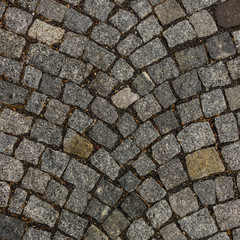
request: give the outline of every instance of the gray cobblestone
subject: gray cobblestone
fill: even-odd
[[[25,69],[25,75],[24,73],[23,83],[32,88],[33,88],[37,89],[42,76],[42,72],[39,70],[29,65],[27,65]]]
[[[27,197],[27,192],[24,190],[20,188],[16,188],[13,197],[12,195],[12,200],[9,206],[8,210],[13,213],[17,214],[21,214],[23,210],[24,205]]]
[[[19,138],[3,133],[4,132],[0,132],[0,152],[7,155],[11,155],[13,151],[14,146],[18,139]]]

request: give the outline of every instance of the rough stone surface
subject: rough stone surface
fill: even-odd
[[[240,168],[239,154],[240,152],[240,141],[238,141],[236,142],[231,144],[224,147],[223,146],[222,153],[224,160],[229,168],[232,170],[239,170]]]
[[[233,181],[231,177],[221,176],[220,176],[215,179],[216,193],[218,201],[219,202],[220,202],[231,199],[234,197],[233,186]]]
[[[231,110],[233,111],[240,108],[240,97],[239,93],[240,89],[239,85],[231,88],[227,88],[225,91],[226,97],[229,104]]]
[[[34,228],[30,227],[26,232],[24,235],[23,240],[28,240],[39,239],[43,239],[50,240],[51,234],[51,233],[46,231],[40,230],[38,230]]]
[[[10,187],[7,183],[3,182],[0,182],[0,192],[1,196],[0,203],[0,207],[6,207],[8,203],[10,192],[11,191]]]
[[[7,155],[11,155],[13,151],[14,146],[17,140],[17,138],[13,136],[5,134],[2,132],[0,132],[0,152]]]
[[[16,189],[13,196],[12,195],[12,200],[9,206],[9,208],[8,208],[10,212],[17,214],[21,214],[23,210],[24,205],[27,197],[27,192],[24,190],[20,188],[16,188]]]
[[[123,137],[127,137],[130,134],[136,129],[137,125],[134,119],[129,113],[126,113],[118,120],[117,125],[118,129],[123,136]]]
[[[130,192],[134,191],[141,182],[131,171],[129,171],[118,180],[123,188],[128,192]]]
[[[164,239],[165,240],[185,240],[187,239],[181,232],[178,228],[175,223],[172,223],[162,228],[160,231],[161,234]]]
[[[39,93],[35,92],[33,92],[30,97],[27,104],[26,109],[28,111],[36,114],[39,115],[42,110],[43,109],[47,99],[47,96],[44,94]]]

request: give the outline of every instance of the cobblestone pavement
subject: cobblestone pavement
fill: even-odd
[[[240,0],[219,1],[215,0],[31,0],[0,0],[0,203],[0,240],[68,240],[72,239],[97,240],[188,240],[192,239],[223,240],[240,240],[240,142],[239,138],[240,120]]]

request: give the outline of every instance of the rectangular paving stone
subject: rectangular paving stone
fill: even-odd
[[[31,195],[26,206],[25,206],[23,214],[24,214],[24,216],[31,218],[35,221],[40,223],[48,225],[49,227],[53,227],[59,215],[59,213],[49,204],[48,203],[41,200],[37,197],[35,195]]]
[[[26,85],[31,88],[33,88],[37,89],[39,85],[40,81],[42,77],[42,72],[39,70],[29,65],[28,64],[25,68],[24,78],[23,78],[22,82]]]
[[[240,217],[239,219],[240,211],[240,200],[238,199],[223,204],[219,204],[213,207],[215,216],[216,216],[217,222],[219,226],[221,231],[223,231],[238,227],[240,224]]]
[[[4,239],[13,240],[20,240],[23,234],[26,224],[24,221],[11,217],[6,216],[2,214],[0,214],[0,238]]]
[[[134,53],[130,55],[130,59],[135,67],[138,68],[142,68],[162,58],[167,55],[167,51],[162,43],[159,38],[156,38],[146,44],[142,47],[134,52]]]
[[[208,238],[208,240],[230,240],[229,236],[228,236],[227,232],[221,232],[216,234],[212,237]]]
[[[231,110],[233,111],[240,108],[240,85],[237,85],[237,86],[229,88],[226,88],[225,90],[225,94]]]
[[[27,192],[24,190],[20,188],[16,188],[12,197],[12,200],[8,208],[9,211],[16,214],[21,214],[23,210],[24,205],[27,197]]]
[[[172,223],[164,227],[160,230],[161,235],[161,237],[162,235],[165,240],[185,240],[187,239],[179,229],[175,223]]]
[[[140,18],[143,18],[149,14],[152,10],[151,6],[147,0],[143,0],[137,1],[136,0],[132,2],[131,3],[130,5],[133,10],[137,13]]]
[[[239,53],[240,51],[240,31],[239,30],[232,33],[232,36],[233,34],[235,44],[238,51]]]
[[[43,71],[49,73],[56,75],[58,75],[62,67],[63,62],[65,58],[64,56],[57,51],[53,50],[49,47],[41,43],[36,43],[30,45],[28,54],[27,63],[37,67],[38,68]]]
[[[26,9],[29,9],[30,11],[34,11],[36,8],[38,1],[39,0],[17,0],[17,4],[18,2],[21,6],[22,7]]]
[[[39,239],[50,240],[51,237],[51,233],[43,230],[38,230],[32,227],[30,227],[30,229],[29,227],[24,235],[23,240],[32,240],[32,238],[37,239]]]
[[[117,123],[117,127],[120,132],[125,138],[130,134],[136,129],[137,125],[133,117],[128,113],[124,113],[124,115],[119,119]]]
[[[30,129],[32,122],[33,117],[29,116],[25,116],[17,112],[4,108],[0,115],[0,130],[14,135],[19,135],[28,133],[30,130]]]
[[[0,54],[5,55],[12,58],[20,58],[22,54],[24,48],[26,44],[26,39],[12,32],[1,29],[0,30]]]
[[[37,92],[33,92],[30,97],[25,108],[27,111],[37,114],[38,116],[44,107],[46,102],[47,96],[44,94],[39,93]]]
[[[3,133],[4,132],[0,132],[0,152],[7,155],[11,155],[13,151],[13,149],[15,144],[18,139],[19,138]]]
[[[194,0],[190,1],[186,0],[182,0],[182,2],[184,6],[189,14],[193,13],[202,9],[210,6],[219,0]]]
[[[58,146],[61,144],[62,140],[62,129],[59,127],[47,121],[42,119],[38,119],[33,126],[31,132],[31,139],[36,139],[36,140],[50,145],[54,145]]]
[[[215,179],[216,193],[218,201],[218,202],[222,202],[234,198],[233,183],[234,185],[232,177],[222,176],[220,176]]]
[[[0,201],[0,207],[2,208],[6,208],[8,204],[9,199],[11,190],[10,187],[10,185],[5,182],[0,181],[0,192],[1,196]]]
[[[175,53],[176,58],[180,68],[182,71],[191,70],[191,69],[199,67],[207,63],[208,59],[204,46],[200,45],[200,46],[188,48],[184,50],[179,51]]]
[[[53,0],[41,0],[36,10],[36,13],[40,14],[45,17],[49,19],[54,20],[58,22],[62,22],[63,19],[66,12],[68,8],[64,5],[57,2]]]
[[[54,26],[40,20],[36,19],[32,25],[28,32],[28,36],[29,36],[47,44],[50,45],[60,42],[65,32],[65,30],[61,28],[57,27]]]
[[[240,78],[240,57],[238,57],[234,59],[227,62],[227,66],[230,73],[231,77],[235,80],[239,78]]]
[[[64,174],[64,179],[69,182],[75,185],[83,188],[88,191],[89,191],[94,187],[100,176],[99,175],[97,172],[86,165],[83,164],[74,159],[71,159],[67,168]]]
[[[100,231],[95,225],[91,225],[85,233],[84,235],[84,239],[86,240],[99,239],[104,240],[108,240],[107,234],[106,236],[102,231]]]
[[[128,171],[127,173],[123,175],[119,180],[118,178],[118,181],[121,185],[127,192],[131,192],[134,191],[141,182],[131,171]]]
[[[12,82],[17,83],[19,82],[21,72],[23,68],[23,62],[18,62],[12,59],[0,56],[0,75],[3,75],[11,80]]]

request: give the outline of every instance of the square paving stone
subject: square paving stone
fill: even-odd
[[[82,34],[86,33],[88,29],[92,26],[93,22],[89,17],[83,14],[82,14],[75,10],[71,8],[65,14],[64,24],[67,28],[74,32],[76,32],[80,34]]]
[[[233,181],[232,177],[220,176],[215,179],[216,193],[218,201],[219,202],[220,202],[231,199],[234,197],[233,186]]]
[[[46,149],[42,155],[41,158],[41,170],[51,173],[59,177],[61,177],[61,176],[68,164],[70,157],[64,153],[60,152],[61,151],[56,151],[52,149],[48,148],[46,148]]]
[[[183,5],[186,9],[189,14],[193,13],[202,9],[210,6],[216,2],[218,1],[216,0],[203,0],[205,1],[194,0],[190,1],[186,0],[182,0]]]
[[[120,168],[119,166],[111,156],[105,149],[101,148],[91,157],[90,161],[91,163],[91,164],[97,168],[102,172],[108,176],[113,180],[115,180],[115,179],[118,175]]]
[[[25,68],[25,72],[24,77],[22,81],[23,83],[32,88],[33,88],[37,89],[39,85],[42,75],[42,72],[39,70],[29,65],[28,64]]]
[[[89,42],[85,50],[84,56],[84,60],[89,62],[93,65],[101,70],[105,71],[109,68],[116,58],[116,56],[111,52],[102,47],[91,41],[92,42]]]
[[[176,138],[174,134],[169,134],[163,138],[158,142],[152,146],[152,153],[153,159],[159,163],[160,165],[168,161],[178,154],[181,150],[180,144],[178,143]]]
[[[44,94],[39,93],[37,92],[33,92],[30,97],[26,106],[26,110],[28,111],[36,114],[39,115],[42,110],[43,109],[47,99],[47,96]]]
[[[153,162],[145,153],[141,153],[141,154],[136,161],[133,162],[132,165],[135,169],[136,171],[139,175],[141,177],[145,175],[146,175],[154,170],[155,170],[156,166]]]
[[[85,64],[81,61],[74,59],[70,58],[66,58],[63,65],[59,76],[62,78],[65,78],[77,84],[79,84],[88,77],[93,68],[91,64],[87,63]]]
[[[0,83],[0,100],[2,103],[9,104],[22,104],[24,103],[28,93],[28,90],[6,81],[1,80]]]
[[[202,11],[195,13],[189,18],[190,23],[193,24],[195,30],[199,38],[200,37],[206,37],[213,34],[214,33],[218,30],[215,22],[211,15],[209,14],[207,10],[202,10]]]
[[[46,73],[43,74],[43,75],[39,89],[39,90],[47,95],[49,95],[55,98],[58,97],[62,90],[62,79],[58,77],[53,77]]]
[[[223,93],[221,89],[217,89],[206,93],[201,94],[200,99],[201,97],[201,102],[204,114],[206,118],[207,118],[211,117],[222,112],[227,108],[225,100]]]
[[[117,187],[116,187],[112,184],[106,180],[102,179],[98,185],[95,192],[96,198],[97,196],[100,200],[109,205],[112,206],[117,203],[121,196],[122,196],[123,192]]]
[[[59,146],[61,144],[62,140],[62,129],[59,127],[45,120],[39,119],[38,119],[33,126],[31,132],[31,139],[36,140],[40,142],[46,143],[46,144]]]
[[[153,38],[153,37],[158,36],[163,29],[162,28],[159,24],[155,18],[155,16],[151,15],[146,19],[141,22],[137,27],[137,29],[141,36],[144,42],[147,42]]]
[[[97,122],[91,129],[89,133],[90,137],[91,138],[96,142],[101,145],[108,148],[108,149],[112,149],[118,140],[118,135],[111,130],[111,129],[107,127],[107,125],[100,121],[97,121]]]
[[[29,46],[28,56],[27,61],[27,63],[32,65],[36,67],[45,72],[50,73],[56,75],[58,75],[62,67],[63,62],[65,58],[65,56],[45,45],[41,43],[34,43]]]
[[[67,196],[68,196],[68,189],[66,187],[59,183],[51,179],[47,187],[46,192],[46,199],[51,202],[60,206],[61,207],[65,204]]]
[[[101,97],[96,97],[92,104],[91,105],[91,110],[97,117],[106,122],[110,124],[113,124],[118,118],[118,114],[115,107],[111,105],[108,101]]]
[[[143,18],[147,16],[152,10],[151,6],[147,0],[135,0],[133,1],[132,1],[130,5],[133,10],[137,13],[140,18]]]
[[[153,205],[153,206],[149,208],[146,214],[148,219],[149,219],[151,223],[154,228],[159,228],[171,218],[172,214],[171,208],[170,207],[166,200],[161,200]]]
[[[166,191],[160,186],[158,182],[157,182],[152,178],[146,178],[148,179],[144,180],[142,184],[138,187],[138,191],[143,199],[144,199],[149,203],[153,203],[163,199],[166,194]]]
[[[230,84],[231,82],[231,80],[228,75],[228,72],[224,64],[221,61],[217,63],[212,65],[207,65],[207,67],[203,67],[198,70],[198,74],[203,84],[206,88],[212,88],[220,86],[224,86]]]
[[[163,44],[162,43],[159,38],[155,38],[140,48],[130,55],[130,57],[129,57],[131,61],[136,68],[142,68],[162,58],[167,55],[167,51]]]
[[[65,206],[68,209],[77,213],[82,214],[84,211],[87,205],[88,200],[91,198],[91,195],[84,190],[85,189],[79,188],[78,187],[74,189],[69,198]]]
[[[165,240],[185,240],[187,239],[181,232],[175,223],[172,223],[164,227],[160,230],[161,235],[164,239]]]
[[[67,112],[71,109],[70,108],[69,106],[64,104],[57,100],[53,99],[49,101],[46,108],[46,112],[44,114],[45,118],[49,121],[53,123],[61,125],[65,120]]]
[[[23,234],[26,224],[24,221],[11,217],[6,216],[2,214],[0,214],[0,238],[4,239],[13,240],[20,240]]]
[[[207,208],[203,208],[197,212],[178,221],[179,224],[182,229],[183,230],[187,233],[189,237],[194,239],[203,238],[211,235],[217,232],[218,230],[215,224],[214,220],[211,216]]]
[[[238,141],[236,142],[231,144],[223,147],[222,149],[222,153],[224,160],[226,163],[229,169],[234,171],[235,170],[239,170],[240,168],[240,162],[239,158],[240,152],[240,141]]]
[[[46,231],[40,230],[38,230],[34,228],[30,227],[30,229],[29,227],[23,237],[23,240],[28,240],[39,239],[50,240],[51,238],[51,233]]]
[[[176,118],[173,111],[171,110],[169,111],[167,111],[159,115],[155,118],[154,117],[154,121],[158,128],[161,134],[165,134],[179,127],[180,126],[177,119]]]
[[[91,33],[90,37],[94,40],[100,44],[107,45],[112,47],[116,45],[117,44],[119,40],[121,35],[119,31],[116,29],[107,24],[103,23],[99,23],[98,25],[94,27],[93,31]]]
[[[83,55],[84,50],[86,47],[89,41],[89,40],[87,37],[77,34],[71,32],[67,32],[64,36],[61,45],[59,49],[59,51],[70,55],[70,56],[78,58],[79,57]]]
[[[32,15],[27,12],[14,7],[12,7],[7,9],[5,14],[6,28],[10,30],[19,34],[25,34],[29,27],[32,21]]]
[[[173,59],[169,57],[147,68],[147,71],[150,76],[152,79],[156,84],[160,84],[164,82],[165,80],[178,77],[179,75],[179,71]]]
[[[177,100],[174,95],[171,89],[168,81],[163,82],[158,88],[155,89],[154,94],[156,98],[159,102],[163,108],[167,108],[171,106],[171,105],[177,101]]]
[[[216,218],[218,225],[219,226],[221,231],[223,231],[238,227],[240,224],[240,217],[239,219],[240,211],[240,199],[236,199],[238,200],[233,200],[223,204],[219,204],[213,207]]]
[[[172,84],[175,91],[179,96],[182,99],[190,97],[197,94],[198,93],[202,90],[201,82],[200,81],[197,74],[197,72],[195,69],[182,75],[173,81]]]
[[[146,204],[138,197],[136,193],[131,193],[131,194],[127,196],[125,200],[122,202],[120,206],[123,211],[128,215],[131,220],[133,220],[142,216],[144,212],[147,208]]]
[[[130,33],[127,37],[120,41],[120,42],[117,46],[117,50],[121,55],[128,56],[130,54],[137,48],[142,44],[142,40],[134,34]]]
[[[85,228],[87,227],[88,221],[77,215],[69,212],[65,210],[63,210],[60,216],[60,218],[58,224],[58,228],[69,235],[72,236],[77,239],[81,239],[82,235],[83,236]]]
[[[184,50],[179,51],[175,53],[176,59],[178,63],[181,70],[184,71],[199,67],[207,63],[208,59],[205,49],[203,45],[200,45],[200,46],[188,48]]]
[[[77,109],[76,108],[68,121],[68,126],[78,132],[82,133],[93,123],[93,119],[91,118],[86,114],[82,112]]]
[[[64,180],[65,180],[75,185],[76,186],[84,188],[87,191],[89,191],[94,187],[100,176],[96,171],[86,165],[83,164],[74,159],[71,159],[67,168],[64,174]]]
[[[23,8],[28,9],[31,11],[34,11],[36,8],[38,1],[39,0],[17,0],[17,4],[18,2]]]
[[[20,188],[16,188],[12,197],[12,200],[8,208],[9,211],[16,214],[21,214],[23,210],[24,205],[27,197],[27,192],[24,190]]]
[[[108,206],[103,204],[96,199],[94,198],[90,200],[90,201],[85,209],[84,213],[95,219],[100,223],[102,223],[106,218],[109,214],[111,210],[112,209]]]
[[[33,118],[30,116],[25,116],[17,112],[4,108],[0,114],[0,131],[1,131],[15,135],[20,135],[24,134],[29,133],[31,127],[32,121]]]
[[[130,224],[129,220],[119,211],[118,210],[114,210],[109,216],[103,224],[103,229],[107,232],[108,236],[112,239],[116,239]]]
[[[27,172],[27,173],[24,177],[21,184],[22,187],[28,189],[28,190],[32,190],[36,192],[38,192],[42,194],[45,192],[47,185],[50,179],[50,177],[48,174],[36,169],[30,167]]]
[[[214,173],[222,172],[226,169],[225,168],[220,157],[218,153],[213,146],[209,148],[207,148],[199,150],[193,153],[186,156],[186,163],[189,175],[190,175],[191,179],[197,179],[202,178]]]
[[[174,212],[181,217],[183,217],[190,213],[195,212],[197,211],[199,207],[198,202],[196,198],[193,193],[189,187],[187,187],[180,191],[171,195],[170,195],[169,199],[171,207]]]
[[[13,149],[16,142],[17,142],[18,138],[10,135],[8,135],[2,132],[0,132],[0,152],[7,155],[11,155],[13,153]]]
[[[39,223],[49,225],[47,226],[52,227],[54,226],[59,215],[59,213],[54,209],[52,205],[48,204],[48,203],[41,200],[37,197],[35,195],[31,195],[29,200],[28,201],[28,202],[24,209],[24,216],[31,218],[35,221]]]
[[[154,115],[162,110],[161,106],[159,104],[152,94],[149,94],[145,96],[137,101],[133,106],[133,107],[137,113],[139,117],[142,121],[145,121],[150,118]]]
[[[156,6],[154,10],[159,19],[162,24],[168,24],[179,18],[183,17],[186,15],[184,11],[181,7],[179,3],[174,0],[166,0],[168,1],[164,1],[160,4]],[[154,5],[156,5],[155,3]]]
[[[118,180],[123,188],[128,192],[130,192],[134,191],[141,182],[131,171],[128,171],[127,173]]]
[[[0,207],[3,208],[7,207],[8,203],[8,202],[10,195],[11,190],[9,185],[7,183],[0,181],[0,192],[1,196],[0,203]]]
[[[143,219],[138,219],[140,220],[135,220],[130,226],[128,229],[127,234],[127,236],[129,240],[144,239],[149,239],[154,233],[153,229],[149,226],[148,225]]]
[[[121,10],[117,12],[114,16],[110,18],[110,22],[116,27],[123,33],[124,33],[130,30],[137,22],[138,21],[136,17],[131,13],[125,10],[122,10],[121,8]]]
[[[158,174],[160,179],[166,188],[168,190],[179,185],[180,184],[188,180],[187,175],[184,169],[182,164],[178,158],[174,158],[161,166],[160,167],[157,171]]]
[[[115,5],[115,4],[107,0],[86,0],[84,4],[84,12],[88,13],[90,15],[95,18],[96,18],[101,21],[106,21],[110,12],[111,12]]]
[[[207,40],[206,46],[208,50],[210,55],[213,59],[217,59],[217,60],[226,58],[236,53],[236,50],[229,33],[226,32],[219,35],[217,35]]]
[[[121,164],[125,164],[126,163],[130,160],[134,158],[140,151],[139,149],[130,138],[128,139],[127,139],[118,146],[111,154],[113,158]]]
[[[216,140],[214,136],[213,132],[208,122],[201,122],[197,123],[193,123],[190,125],[186,127],[178,133],[177,138],[181,145],[185,153],[186,152],[191,152],[199,149],[205,146],[208,146],[214,144]]]
[[[239,57],[237,58],[236,58],[227,62],[227,66],[229,71],[232,78],[232,79],[236,80],[236,79],[240,78],[240,57]]]
[[[195,192],[199,198],[202,204],[205,205],[212,205],[216,203],[216,199],[215,182],[212,180],[206,180],[204,181],[200,181],[193,184],[193,187]]]
[[[124,113],[124,115],[120,118],[119,119],[117,123],[117,127],[120,132],[125,138],[130,134],[136,129],[137,125],[133,117],[128,113]]]
[[[104,240],[108,240],[109,238],[101,231],[94,225],[91,225],[85,233],[84,235],[84,239],[87,240],[97,240],[99,239]]]
[[[153,89],[155,85],[152,81],[148,74],[146,72],[142,72],[141,74],[136,77],[132,83],[132,85],[141,96],[143,96],[147,94]]]
[[[20,58],[22,54],[24,48],[26,44],[26,39],[12,32],[6,31],[2,29],[0,29],[0,54],[3,55],[13,58]]]
[[[215,118],[215,125],[217,129],[219,141],[223,143],[226,142],[231,142],[239,139],[238,129],[237,125],[237,121],[233,113],[228,113],[230,114],[225,114]]]
[[[83,109],[87,109],[89,104],[93,98],[93,97],[86,88],[82,88],[73,83],[68,82],[65,87],[62,99],[65,103],[82,108]]]
[[[133,136],[134,140],[134,141],[138,147],[139,147],[142,149],[148,146],[149,145],[159,137],[160,135],[156,129],[154,127],[150,121],[148,121],[144,123],[134,132]]]
[[[23,68],[23,62],[19,62],[9,58],[0,56],[0,74],[5,76],[5,77],[10,79],[12,82],[17,83],[18,83],[20,78],[21,72]]]
[[[184,124],[185,124],[193,121],[198,119],[202,117],[203,115],[200,105],[200,103],[199,99],[195,99],[188,102],[184,103],[181,104],[176,106],[177,111],[180,116],[183,125]]]
[[[23,174],[23,164],[18,160],[8,156],[1,154],[0,155],[0,164],[1,176],[1,180],[6,181],[17,182],[22,178]]]
[[[233,111],[240,108],[240,85],[237,85],[237,86],[230,88],[225,89],[225,92],[227,100],[229,104],[231,110]]]
[[[193,28],[190,23],[186,20],[184,20],[180,22],[173,26],[168,28],[168,29],[163,32],[163,35],[167,41],[169,47],[173,47],[186,42],[192,40],[197,36]]]
[[[100,71],[99,71],[96,76],[96,78],[91,81],[90,86],[100,95],[104,97],[108,96],[116,85],[118,84],[118,80],[108,75],[107,74]]]
[[[40,14],[46,18],[59,22],[63,22],[62,21],[66,12],[68,8],[64,5],[57,2],[53,0],[41,0],[36,10],[36,13]]]

